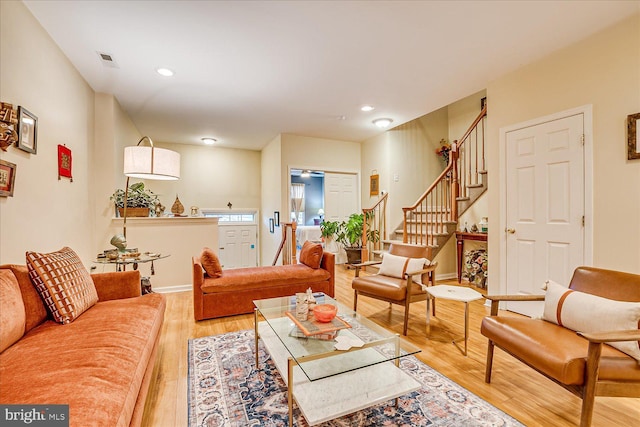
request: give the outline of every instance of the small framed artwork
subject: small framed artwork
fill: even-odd
[[[281,226],[280,225],[280,215],[279,211],[274,211],[274,225],[277,227]]]
[[[72,153],[70,149],[63,145],[58,145],[58,177],[59,181],[62,177],[70,178],[71,182],[73,182],[72,171]]]
[[[370,176],[370,196],[378,195],[379,193],[379,176],[380,175],[376,174]]]
[[[15,179],[16,169],[16,164],[2,160],[0,160],[0,197],[13,197]]]
[[[274,233],[274,220],[273,218],[269,218],[269,229],[270,233]]]
[[[18,148],[24,151],[31,153],[36,154],[37,150],[37,117],[20,105],[18,111]]]
[[[636,113],[628,116],[627,122],[628,138],[627,142],[628,150],[628,160],[640,159],[640,113]]]

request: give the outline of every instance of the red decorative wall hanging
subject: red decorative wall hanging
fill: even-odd
[[[58,177],[59,181],[62,177],[70,178],[71,182],[73,182],[72,171],[72,153],[70,149],[62,145],[58,145]]]

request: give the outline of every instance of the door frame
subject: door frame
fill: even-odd
[[[563,119],[575,115],[582,114],[584,118],[584,211],[585,218],[584,235],[584,265],[593,265],[593,111],[593,106],[589,104],[567,110],[536,118],[515,124],[500,128],[499,133],[499,169],[500,213],[499,228],[500,232],[499,247],[500,258],[499,289],[496,293],[505,294],[507,287],[507,241],[506,230],[507,224],[506,177],[507,173],[506,146],[507,133],[524,128],[539,125],[551,121]]]

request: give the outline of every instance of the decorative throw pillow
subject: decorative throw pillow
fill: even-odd
[[[407,272],[411,272],[418,271],[424,268],[425,265],[429,266],[430,262],[427,258],[409,258],[388,253],[383,254],[383,260],[378,273],[382,275],[404,279]],[[412,277],[414,283],[422,284],[421,275],[416,275]]]
[[[29,271],[29,276],[47,307],[52,314],[55,321],[64,324],[70,323],[98,301],[98,295],[90,275],[75,252],[67,246],[58,251],[46,254],[31,252],[26,252],[26,260]]]
[[[206,247],[202,251],[200,258],[201,263],[206,273],[210,277],[221,277],[223,273],[221,265],[219,259],[215,253],[210,248]]]
[[[546,292],[543,319],[575,331],[592,333],[610,331],[631,330],[640,328],[640,303],[611,300],[583,292],[574,291],[549,280],[546,284]],[[640,345],[638,341],[626,341],[622,342],[612,342],[608,344],[640,361]]]
[[[305,241],[299,255],[299,262],[308,266],[314,269],[320,268],[321,262],[323,255],[323,249],[321,244],[315,244],[309,241]]]

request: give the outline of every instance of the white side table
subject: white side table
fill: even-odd
[[[469,302],[475,301],[483,298],[482,294],[472,289],[466,287],[446,285],[438,285],[436,286],[422,286],[428,295],[427,301],[426,316],[427,335],[430,335],[431,299],[439,298],[444,299],[465,302],[465,318],[464,341],[464,351],[459,347],[457,342],[461,339],[454,339],[452,344],[456,345],[463,353],[467,357],[467,345],[469,329]]]

